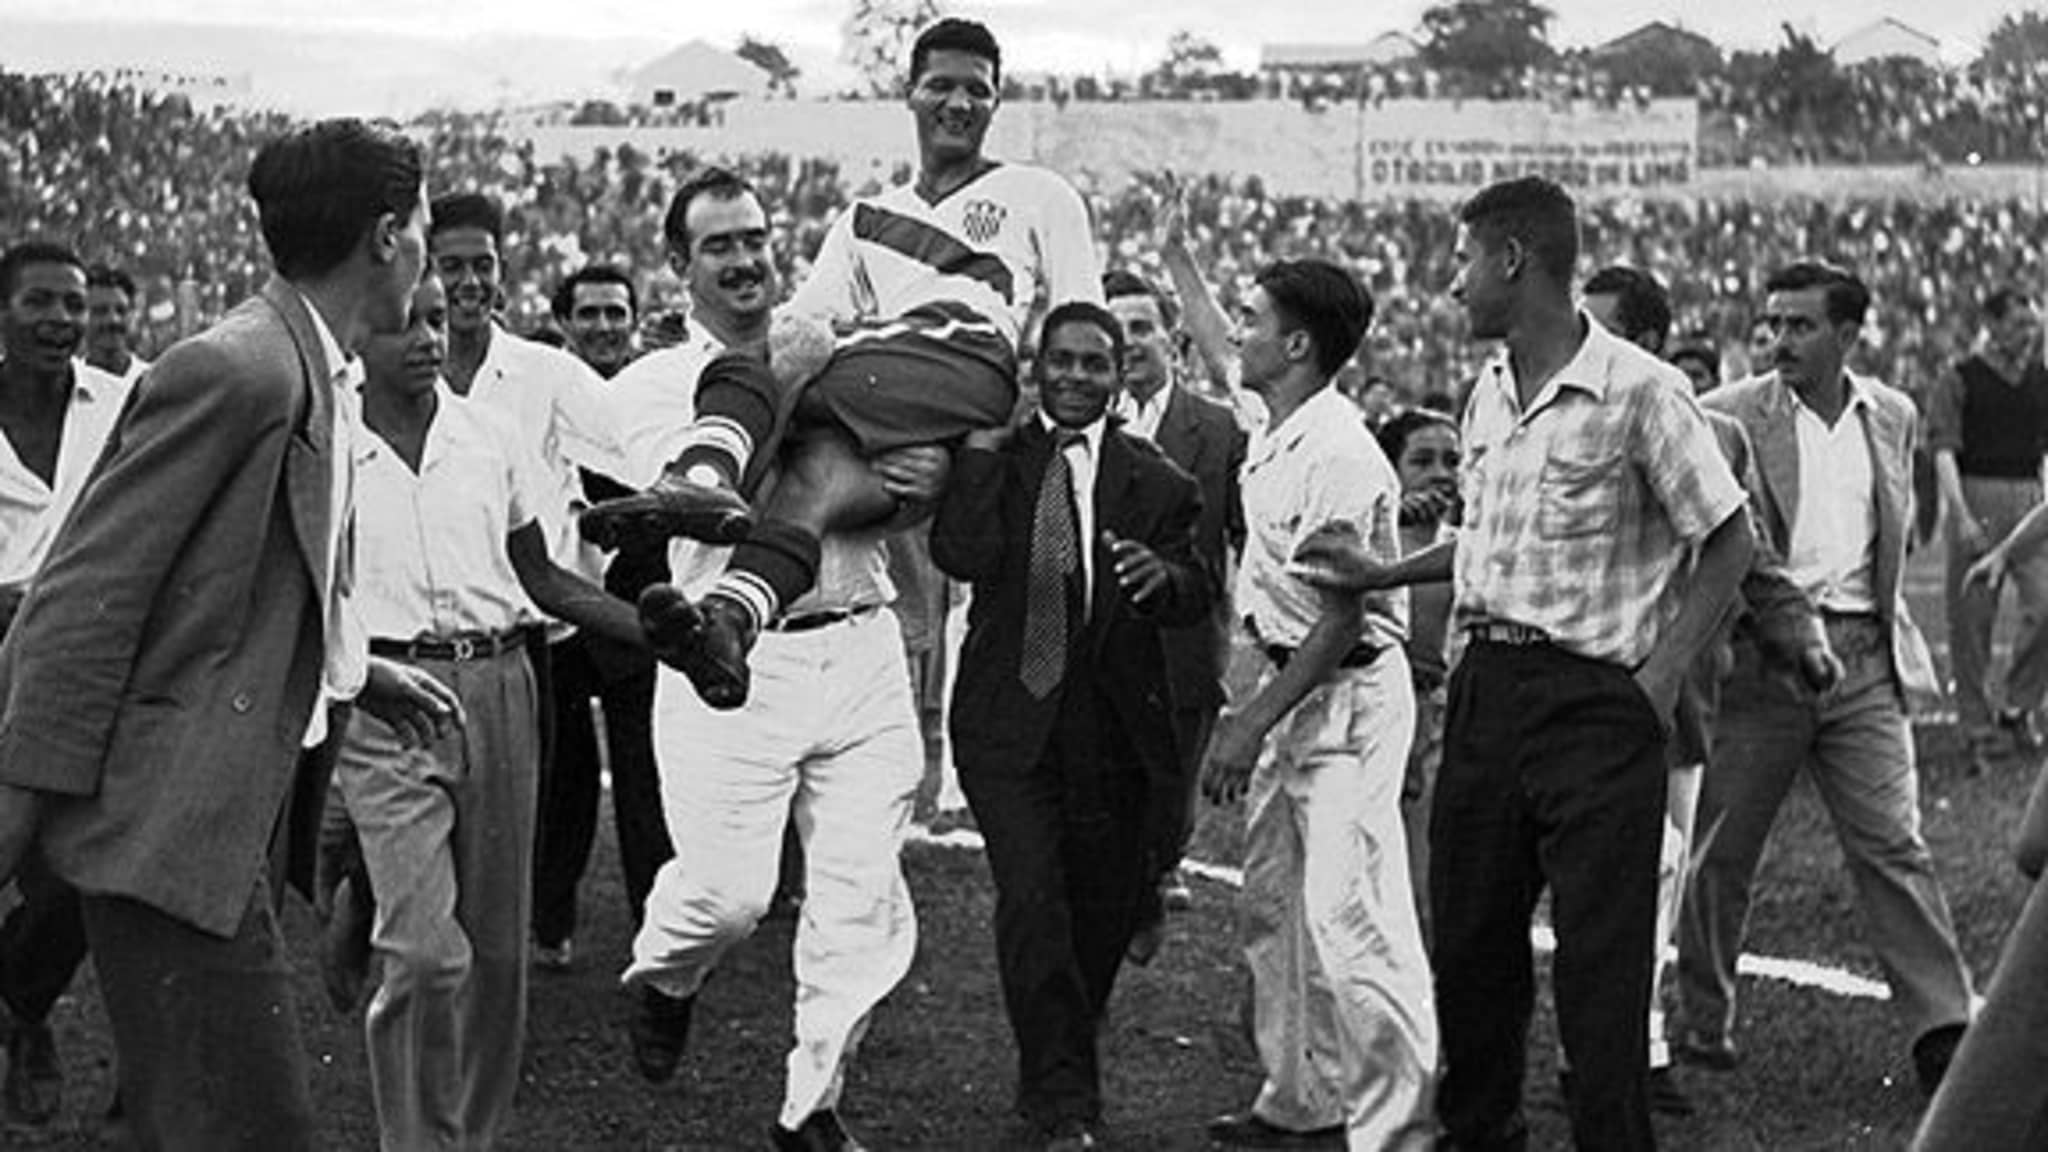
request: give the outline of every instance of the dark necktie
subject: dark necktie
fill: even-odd
[[[1041,481],[1034,512],[1020,671],[1020,682],[1033,697],[1044,699],[1063,678],[1069,632],[1069,582],[1079,566],[1071,472],[1066,449],[1085,440],[1080,432],[1057,428],[1052,434],[1053,448]]]

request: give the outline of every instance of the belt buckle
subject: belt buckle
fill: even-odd
[[[467,662],[475,659],[477,652],[476,642],[472,638],[465,636],[458,636],[452,641],[453,659],[457,662]]]

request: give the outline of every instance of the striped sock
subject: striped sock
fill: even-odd
[[[713,360],[701,374],[695,399],[696,416],[680,454],[668,470],[698,484],[721,484],[738,492],[742,485],[757,451],[773,437],[781,387],[767,366],[753,353],[729,352]]]
[[[819,539],[800,527],[773,520],[757,524],[746,541],[734,548],[731,560],[708,595],[722,596],[739,604],[749,615],[757,632],[778,617],[783,609],[815,586],[820,559]]]

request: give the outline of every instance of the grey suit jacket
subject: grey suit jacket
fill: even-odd
[[[1917,412],[1908,396],[1869,377],[1855,377],[1873,400],[1863,421],[1872,461],[1878,537],[1874,551],[1873,595],[1889,628],[1894,671],[1902,690],[1917,693],[1939,692],[1930,652],[1903,599],[1902,577],[1913,510],[1912,461],[1917,435]],[[1778,555],[1789,556],[1793,521],[1799,505],[1799,464],[1794,405],[1799,401],[1772,372],[1724,386],[1702,397],[1703,406],[1739,419],[1753,446],[1760,482],[1752,497],[1757,523]]]
[[[216,935],[233,936],[268,853],[294,774],[322,672],[332,481],[334,420],[331,375],[305,303],[288,284],[275,280],[215,326],[169,350],[137,388],[0,649],[0,780],[47,794],[38,847],[58,875],[85,891],[133,898]]]

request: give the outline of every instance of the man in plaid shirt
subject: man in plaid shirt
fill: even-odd
[[[1481,373],[1464,421],[1466,522],[1460,538],[1387,567],[1329,535],[1312,541],[1297,554],[1327,582],[1373,588],[1451,578],[1468,651],[1450,681],[1445,749],[1431,825],[1437,1007],[1446,1064],[1438,1111],[1453,1147],[1463,1150],[1522,1148],[1528,1137],[1520,1106],[1523,1055],[1534,990],[1529,917],[1547,885],[1559,944],[1553,978],[1560,1028],[1573,1077],[1568,1102],[1576,1146],[1585,1149],[1652,1149],[1645,1033],[1665,785],[1664,748],[1680,683],[1730,603],[1753,548],[1743,494],[1680,372],[1603,330],[1574,307],[1571,282],[1579,248],[1575,204],[1562,187],[1535,177],[1488,186],[1461,209],[1454,293],[1476,336],[1505,345]]]

